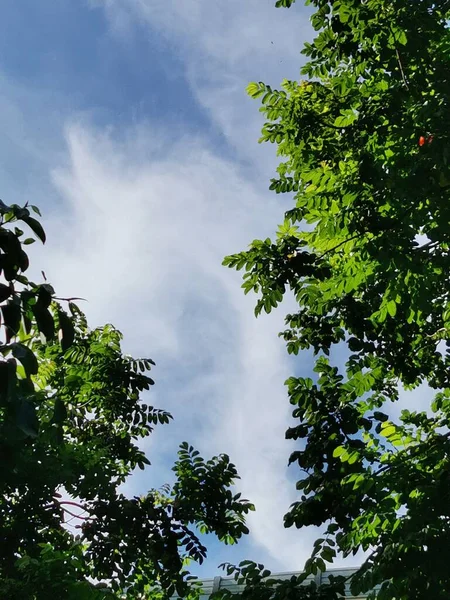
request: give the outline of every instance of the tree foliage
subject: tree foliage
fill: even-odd
[[[286,435],[300,444],[290,459],[303,473],[298,482],[299,498],[285,516],[285,526],[324,526],[327,534],[318,542],[305,572],[323,570],[338,552],[347,557],[363,549],[368,558],[352,581],[354,594],[379,586],[378,599],[448,598],[450,594],[449,554],[450,524],[449,426],[450,410],[450,285],[449,281],[450,213],[450,62],[449,1],[438,0],[313,0],[312,24],[318,35],[304,46],[305,63],[300,81],[284,81],[279,91],[261,82],[248,85],[249,95],[261,99],[265,120],[261,140],[275,143],[282,161],[269,187],[277,193],[289,193],[293,200],[274,239],[255,240],[248,250],[225,258],[224,265],[245,270],[243,289],[259,294],[255,314],[278,307],[288,289],[297,300],[298,312],[286,316],[286,329],[281,334],[291,355],[311,349],[317,357],[313,378],[292,377],[286,382],[295,422]],[[431,387],[432,402],[423,397],[423,411],[403,410],[398,420],[389,416],[391,404],[399,399],[399,385],[410,391],[424,383]],[[349,356],[341,372],[330,358],[333,348]],[[289,7],[293,0],[279,0],[276,5]]]
[[[58,299],[49,283],[36,284],[26,278],[28,259],[24,247],[37,239],[46,240],[40,221],[31,216],[34,207],[0,204],[0,295],[3,339],[0,348],[0,598],[27,600],[54,598],[96,600],[106,596],[134,598],[153,596],[196,595],[185,567],[188,560],[202,562],[207,554],[197,532],[215,532],[221,541],[232,543],[248,531],[243,518],[253,506],[230,489],[238,475],[226,454],[205,461],[194,448],[183,442],[174,469],[175,485],[137,497],[126,497],[121,487],[136,468],[143,469],[150,464],[139,444],[156,426],[169,423],[171,415],[144,402],[146,393],[154,383],[148,373],[154,363],[148,358],[137,360],[122,353],[120,332],[110,325],[90,330],[85,317],[72,299]],[[21,224],[32,230],[33,236],[25,239]]]

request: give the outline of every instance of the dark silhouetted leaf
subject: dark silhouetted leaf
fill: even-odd
[[[61,424],[66,420],[67,416],[67,411],[66,407],[64,403],[61,399],[57,398],[56,398],[54,407],[53,418],[53,423],[57,424]]]
[[[16,343],[11,345],[12,352],[13,356],[21,362],[24,367],[27,374],[29,376],[36,374],[38,371],[38,362],[35,355],[31,349],[24,345],[19,343]]]
[[[74,325],[72,321],[64,311],[60,310],[58,313],[60,330],[61,332],[61,346],[63,351],[65,351],[73,344],[75,334]]]
[[[0,302],[2,302],[8,298],[11,294],[12,292],[11,287],[4,284],[0,283]]]
[[[53,317],[49,310],[39,304],[34,304],[31,308],[36,321],[37,326],[39,331],[44,335],[47,340],[51,340],[54,336],[55,332],[55,326]]]
[[[6,338],[7,342],[18,333],[20,327],[21,315],[21,310],[19,305],[14,302],[9,301],[7,304],[2,306],[1,309],[3,316],[3,322],[6,328]]]
[[[41,225],[37,220],[30,216],[26,216],[28,217],[23,217],[22,219],[32,230],[44,244],[46,240],[46,236],[44,230]]]
[[[35,406],[29,401],[23,398],[20,398],[16,401],[15,408],[16,426],[29,437],[37,437],[39,430],[39,426]]]

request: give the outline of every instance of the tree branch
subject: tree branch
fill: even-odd
[[[329,253],[332,252],[338,248],[346,243],[363,236],[364,234],[365,233],[361,234],[359,233],[355,235],[342,241],[332,248],[326,251],[321,255],[317,258],[322,258]]]
[[[401,60],[400,55],[397,48],[395,49],[396,53],[397,59],[399,66],[402,78],[406,88],[409,90],[409,85],[406,79]]]

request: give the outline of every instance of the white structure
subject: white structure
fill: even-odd
[[[207,600],[212,593],[222,589],[227,589],[233,593],[241,592],[243,586],[238,585],[233,577],[223,577],[219,576],[212,579],[202,579],[203,593],[200,600]],[[334,568],[321,573],[320,572],[315,576],[311,575],[305,580],[305,584],[311,581],[316,581],[317,584],[326,583],[329,579],[330,575],[349,577],[358,569],[355,568]],[[271,578],[282,580],[290,579],[294,575],[298,575],[298,572],[288,572],[280,574],[272,573]],[[351,595],[349,583],[346,587],[346,599],[351,600],[363,600],[366,596],[355,596]]]

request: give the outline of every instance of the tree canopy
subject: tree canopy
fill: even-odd
[[[306,574],[322,570],[337,554],[348,556],[364,550],[367,557],[351,584],[354,594],[379,586],[378,599],[449,598],[450,576],[447,566],[450,555],[450,373],[450,283],[449,279],[450,217],[450,60],[449,1],[437,0],[311,0],[314,11],[311,21],[317,33],[313,42],[305,44],[302,52],[306,59],[299,81],[284,81],[279,91],[262,82],[249,84],[247,93],[260,100],[266,120],[260,141],[275,143],[281,160],[269,188],[293,198],[274,239],[254,240],[248,250],[227,257],[223,264],[245,271],[243,289],[258,294],[255,313],[269,312],[281,304],[286,293],[293,294],[299,309],[286,317],[286,328],[281,334],[291,355],[312,350],[317,358],[311,378],[291,377],[286,383],[295,421],[285,436],[300,443],[289,459],[301,470],[297,487],[300,494],[285,516],[286,527],[320,526],[325,529],[306,565]],[[392,417],[392,403],[399,400],[399,389],[411,390],[426,383],[422,411],[404,409],[399,418]],[[336,355],[347,356],[344,370],[337,367]],[[256,577],[261,574],[254,564],[243,568]],[[277,0],[277,6],[290,7],[296,0]]]
[[[232,543],[248,531],[243,518],[254,507],[231,489],[238,473],[226,454],[205,461],[194,448],[183,442],[174,468],[176,483],[137,497],[127,497],[120,488],[136,468],[144,469],[150,464],[139,444],[159,425],[168,424],[172,415],[147,404],[147,392],[154,382],[149,375],[153,360],[132,358],[121,352],[121,334],[111,324],[91,330],[74,299],[59,299],[48,282],[36,284],[25,276],[29,263],[25,248],[37,239],[45,242],[45,232],[32,211],[40,213],[35,207],[0,204],[0,302],[2,335],[0,369],[0,598],[7,600],[74,599],[96,600],[106,597],[168,597],[175,593],[185,597],[197,593],[186,568],[190,560],[202,562],[207,552],[197,533],[214,532],[224,543]],[[27,238],[18,225],[31,229],[32,236]]]

